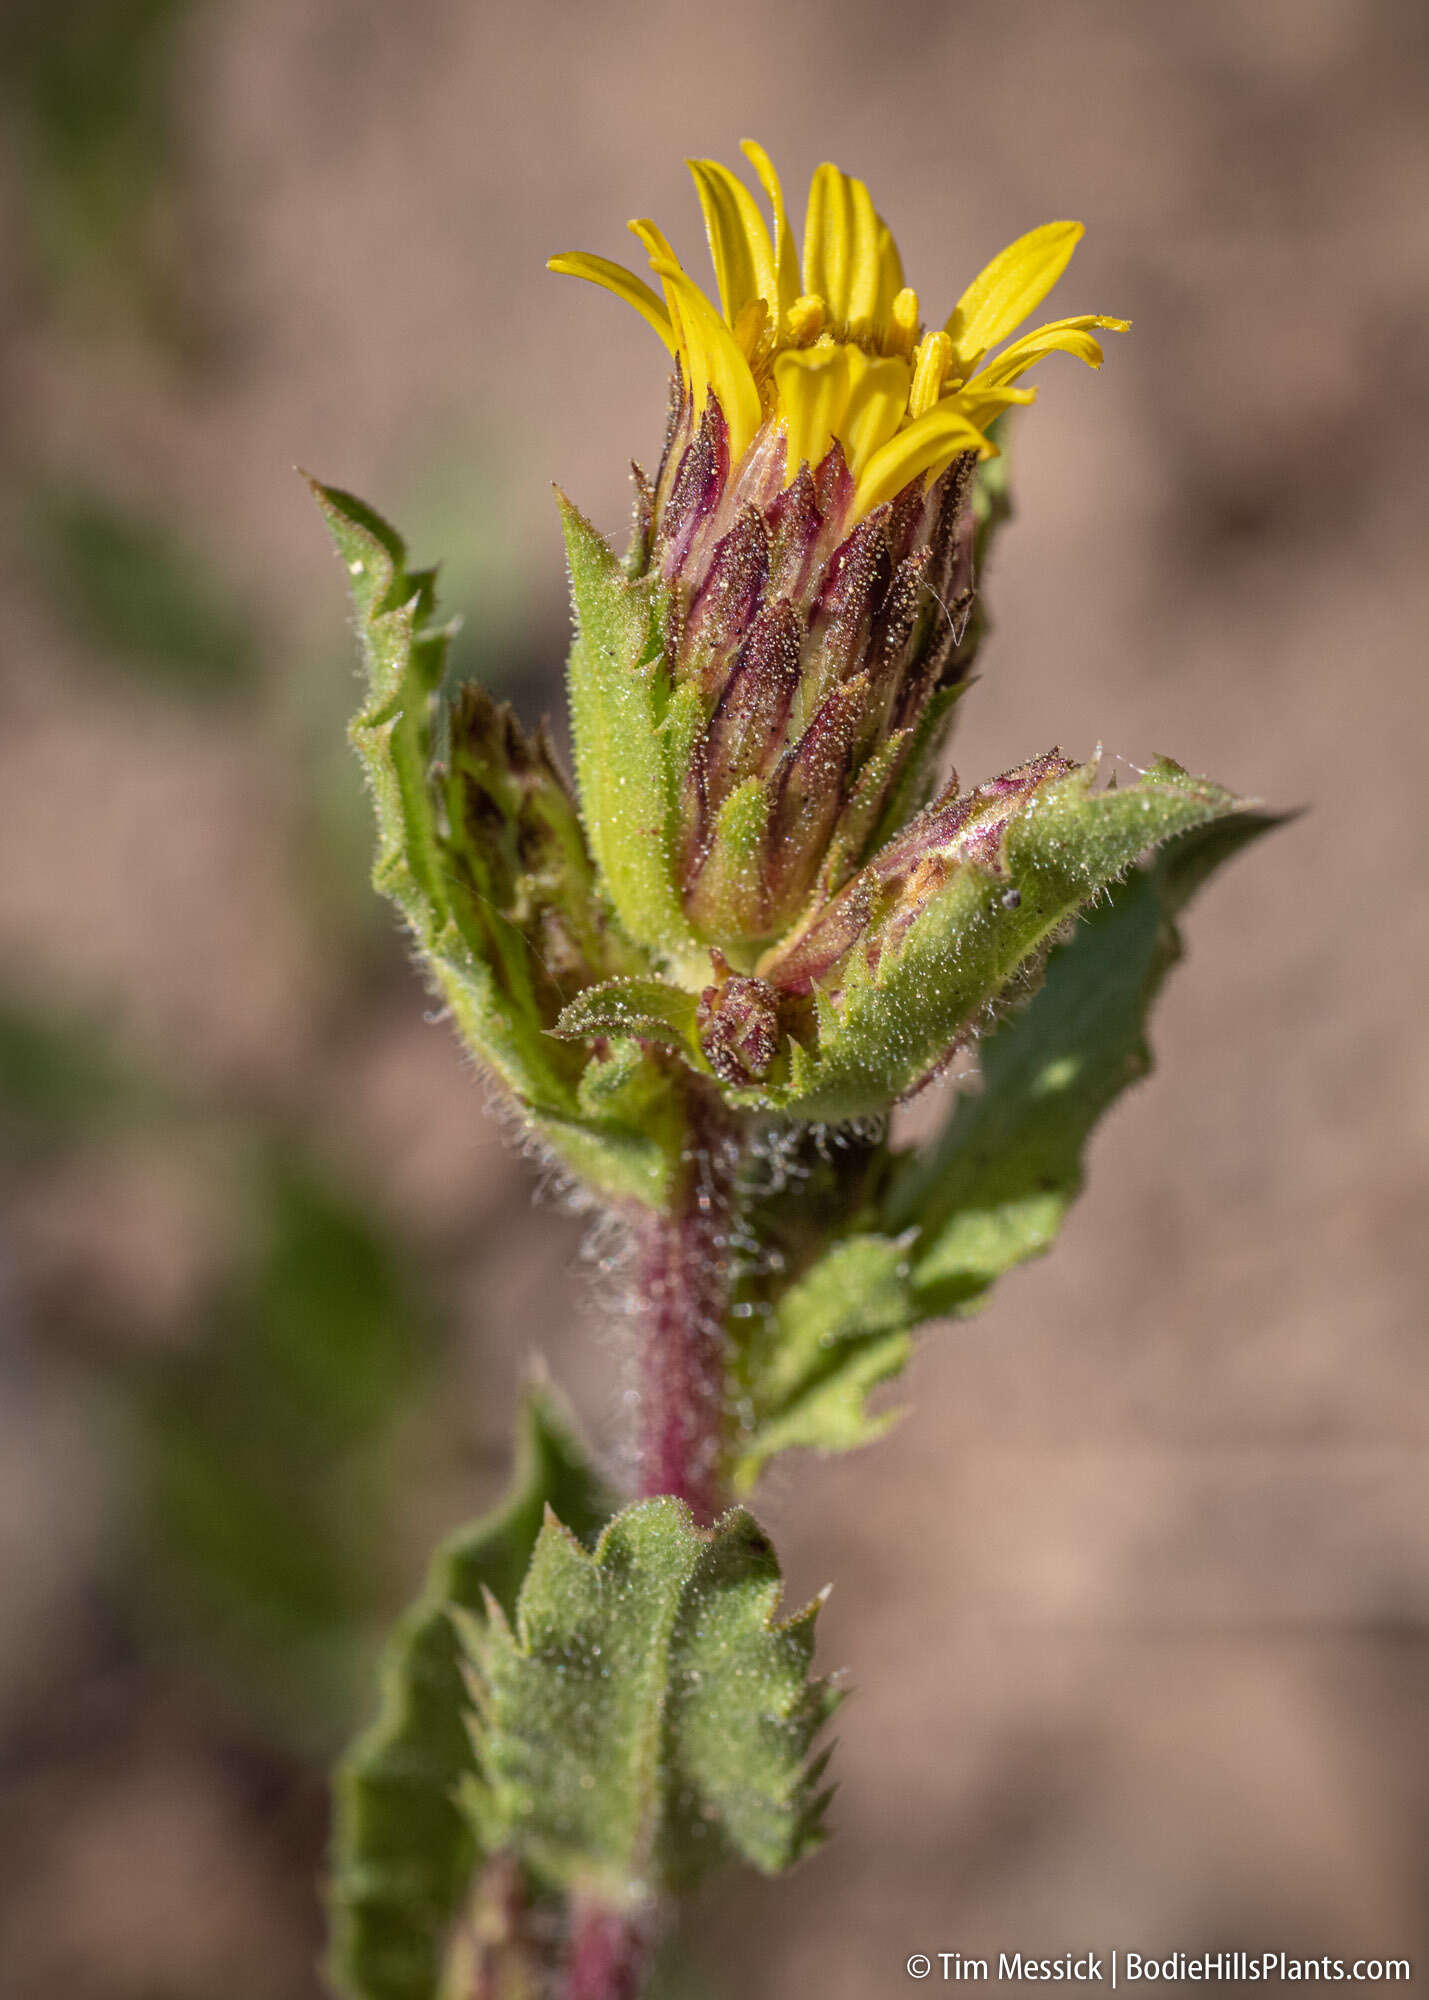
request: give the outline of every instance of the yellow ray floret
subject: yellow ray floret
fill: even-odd
[[[1019,325],[1042,301],[1060,278],[1085,230],[1079,222],[1049,222],[1023,235],[999,253],[967,287],[944,328],[958,353],[961,375],[972,375],[983,355]]]
[[[609,290],[639,312],[654,329],[672,354],[678,353],[669,313],[655,292],[635,274],[611,260],[590,253],[578,252],[559,255],[548,260],[547,268],[557,273],[580,276]]]
[[[757,298],[764,302],[772,321],[779,315],[779,298],[774,247],[753,196],[736,175],[716,161],[692,160],[687,162],[700,200],[725,319],[733,327],[745,307]]]
[[[825,162],[812,177],[800,258],[776,170],[762,147],[747,139],[742,146],[770,207],[770,224],[744,180],[716,160],[690,160],[714,268],[719,305],[686,273],[666,238],[651,221],[631,222],[662,293],[621,265],[584,252],[552,257],[548,268],[588,279],[619,296],[646,319],[677,361],[697,416],[713,396],[726,419],[731,463],[736,464],[767,425],[779,425],[785,436],[785,484],[839,443],[856,484],[856,512],[867,513],[917,478],[935,478],[962,452],[993,453],[985,428],[1007,407],[1032,401],[1036,392],[1015,386],[1026,371],[1051,352],[1069,352],[1095,368],[1104,359],[1093,329],[1125,330],[1129,322],[1100,315],[1061,318],[1001,347],[1059,281],[1083,232],[1081,223],[1060,220],[1032,230],[1002,250],[966,288],[942,330],[923,331],[917,295],[905,285],[899,251],[865,184]]]

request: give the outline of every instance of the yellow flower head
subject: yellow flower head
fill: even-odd
[[[1054,320],[989,357],[1055,286],[1084,230],[1074,221],[1047,223],[1009,244],[968,286],[942,329],[924,329],[917,294],[905,286],[899,251],[863,183],[825,162],[812,177],[800,262],[775,169],[762,146],[742,143],[772,209],[773,235],[752,193],[732,171],[714,160],[690,160],[711,250],[719,296],[719,308],[683,269],[663,233],[649,220],[631,221],[664,297],[624,266],[585,252],[550,258],[549,268],[597,282],[633,306],[653,327],[677,362],[697,419],[713,396],[727,424],[730,463],[736,465],[760,436],[783,439],[783,482],[790,485],[803,465],[816,466],[837,442],[855,483],[852,517],[864,515],[920,477],[935,478],[963,452],[993,453],[985,428],[1008,405],[1033,401],[1034,392],[1014,386],[1035,362],[1061,349],[1099,368],[1103,357],[1093,329],[1125,330],[1127,322],[1098,314]]]

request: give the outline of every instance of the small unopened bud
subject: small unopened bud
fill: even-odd
[[[888,844],[786,944],[761,962],[761,971],[782,990],[802,995],[817,981],[824,981],[860,943],[870,966],[876,966],[884,951],[895,946],[947,882],[954,868],[973,863],[995,872],[1008,824],[1041,787],[1070,773],[1075,767],[1055,750],[960,796],[955,779],[946,792]]]
[[[780,1033],[777,993],[759,978],[733,975],[703,990],[696,1016],[701,1047],[714,1072],[726,1083],[744,1085],[761,1081],[769,1071],[779,1047]]]

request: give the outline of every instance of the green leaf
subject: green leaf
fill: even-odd
[[[1272,815],[1244,810],[1185,833],[1114,890],[1051,956],[1043,985],[1031,1003],[982,1045],[982,1091],[959,1098],[941,1138],[902,1165],[884,1203],[888,1227],[921,1231],[911,1279],[919,1317],[974,1308],[999,1275],[1048,1248],[1083,1183],[1082,1156],[1089,1133],[1109,1105],[1152,1066],[1145,1022],[1166,975],[1182,952],[1174,917],[1213,870],[1280,821]]]
[[[553,1515],[542,1530],[512,1626],[495,1614],[473,1636],[483,1783],[469,1787],[470,1808],[489,1839],[509,1840],[537,1874],[555,1889],[579,1888],[614,1906],[689,1888],[725,1861],[739,1857],[770,1874],[789,1866],[815,1843],[827,1795],[817,1789],[823,1759],[811,1757],[813,1740],[837,1701],[827,1682],[809,1680],[817,1602],[784,1623],[774,1621],[783,1583],[769,1539],[744,1509],[734,1509],[711,1530],[699,1530],[681,1501],[664,1498],[638,1502],[610,1522],[591,1556]]]
[[[348,572],[368,677],[369,700],[352,723],[351,736],[372,788],[380,838],[373,884],[399,905],[417,941],[438,969],[475,1047],[522,1096],[538,1096],[542,1079],[527,1075],[507,1025],[501,1021],[491,970],[476,961],[468,965],[453,922],[441,860],[435,799],[430,781],[436,692],[442,680],[449,630],[431,623],[435,612],[434,571],[408,572],[405,546],[395,531],[354,495],[309,482]]]
[[[511,1614],[548,1506],[559,1509],[575,1533],[592,1537],[614,1504],[583,1457],[551,1395],[534,1389],[523,1410],[518,1476],[511,1496],[497,1513],[451,1537],[435,1555],[423,1595],[395,1631],[385,1658],[379,1718],[348,1754],[337,1774],[330,1897],[334,1932],[330,1971],[337,1988],[353,2000],[436,2000],[450,1930],[482,1856],[470,1824],[457,1805],[458,1788],[477,1771],[467,1720],[467,1695],[453,1611],[481,1622],[488,1599]]]
[[[628,935],[662,957],[683,959],[699,950],[679,897],[675,859],[678,799],[698,715],[690,696],[674,699],[665,660],[669,597],[659,578],[650,574],[633,583],[605,541],[564,496],[558,494],[571,579],[576,630],[569,671],[570,704],[578,783],[587,835],[604,887]]]
[[[313,491],[348,570],[368,674],[369,699],[352,724],[351,738],[367,773],[379,827],[374,885],[399,906],[469,1048],[496,1074],[561,1161],[613,1198],[663,1205],[675,1170],[661,1122],[642,1130],[593,1116],[578,1094],[584,1058],[551,1036],[565,954],[611,951],[613,972],[631,963],[594,901],[590,864],[546,745],[526,743],[507,714],[475,691],[459,696],[448,713],[438,705],[450,629],[436,624],[432,572],[409,572],[401,537],[359,499],[313,482]]]
[[[786,1082],[745,1097],[791,1115],[831,1122],[878,1114],[926,1080],[1014,982],[1035,966],[1060,927],[1151,848],[1185,830],[1226,817],[1239,806],[1230,793],[1163,760],[1133,786],[1094,791],[1095,765],[1041,785],[1008,822],[995,871],[969,859],[958,864],[899,939],[886,946],[873,971],[857,949],[840,990],[830,995],[815,989],[815,1028],[809,1044],[795,1044]]]
[[[880,1199],[859,1195],[859,1210],[840,1225],[844,1234],[780,1293],[751,1293],[746,1333],[735,1354],[736,1403],[744,1417],[734,1476],[740,1491],[751,1489],[770,1455],[793,1445],[834,1452],[873,1440],[899,1412],[868,1412],[867,1393],[900,1372],[910,1354],[912,1329],[930,1318],[977,1309],[996,1277],[1048,1248],[1082,1185],[1084,1144],[1101,1113],[1151,1067],[1145,1024],[1161,984],[1182,950],[1174,918],[1215,869],[1281,820],[1244,809],[1173,838],[1149,865],[1112,887],[1066,942],[1052,948],[1039,993],[982,1042],[983,1089],[959,1098],[941,1136],[926,1148],[902,1155]]]
[[[630,978],[587,988],[564,1008],[552,1032],[561,1038],[580,1039],[598,1035],[635,1036],[680,1051],[695,1067],[708,1071],[699,1047],[696,1022],[698,1002],[694,993],[654,978]]]
[[[834,1452],[872,1441],[896,1420],[897,1412],[868,1413],[866,1397],[878,1383],[901,1372],[911,1352],[911,1327],[918,1317],[909,1285],[911,1235],[901,1238],[859,1233],[837,1243],[785,1291],[738,1357],[736,1400],[745,1417],[734,1477],[738,1491],[751,1490],[769,1456],[794,1445]]]

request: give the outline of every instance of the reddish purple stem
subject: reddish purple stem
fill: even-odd
[[[649,1946],[649,1923],[639,1913],[615,1912],[589,1902],[577,1901],[572,1911],[570,1949],[564,2000],[638,2000],[646,1969]]]
[[[672,1211],[641,1225],[635,1275],[637,1307],[642,1322],[640,1496],[673,1495],[684,1500],[701,1525],[709,1525],[726,1506],[722,1473],[725,1439],[725,1317],[728,1305],[731,1210],[729,1138],[705,1107],[692,1105],[690,1135],[682,1179]]]
[[[729,1301],[733,1143],[717,1111],[702,1094],[691,1091],[686,1151],[670,1211],[643,1220],[637,1231],[633,1304],[642,1340],[638,1490],[641,1497],[672,1495],[685,1501],[702,1527],[711,1524],[724,1509],[723,1468],[725,1453],[725,1319]],[[654,1911],[617,1911],[578,1895],[572,1906],[563,2000],[638,2000],[648,1970]]]

